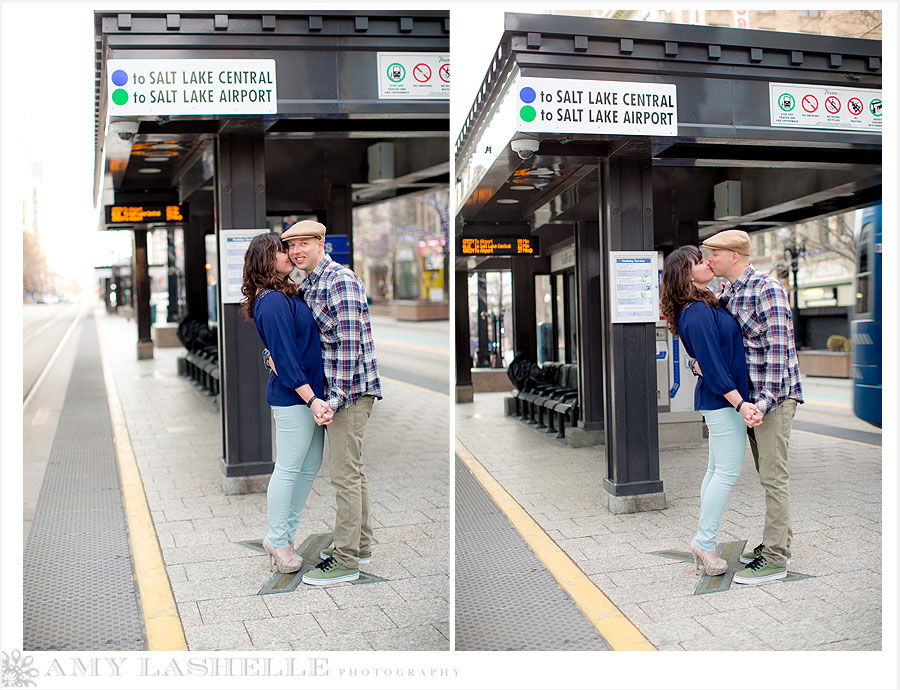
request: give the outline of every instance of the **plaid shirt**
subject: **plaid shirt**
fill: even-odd
[[[335,262],[326,254],[314,270],[305,277],[300,285],[307,303],[319,328],[326,382],[328,405],[336,412],[349,407],[361,396],[372,395],[381,400],[382,394],[375,353],[365,289],[359,277],[352,271]]]
[[[749,266],[722,294],[720,301],[737,320],[741,329],[751,387],[751,395],[755,397],[757,406],[764,415],[789,398],[803,402],[799,366],[795,346],[792,318],[786,291],[781,283]]]

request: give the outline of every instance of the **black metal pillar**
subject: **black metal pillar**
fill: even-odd
[[[174,227],[167,229],[167,286],[168,290],[167,323],[176,322],[179,318],[179,306],[180,297],[178,269],[177,271],[175,232]]]
[[[133,288],[134,310],[138,330],[137,353],[137,359],[153,359],[153,344],[151,335],[150,286],[147,246],[147,231],[145,227],[135,227],[133,231]]]
[[[244,319],[239,304],[223,304],[219,292],[219,356],[224,455],[222,468],[226,479],[268,474],[273,470],[271,415],[265,400],[265,383],[268,375],[260,356],[262,346],[254,325]],[[265,227],[265,163],[263,134],[218,134],[216,144],[216,171],[217,231],[227,229],[260,229]],[[219,286],[225,282],[225,276],[219,276]],[[232,493],[226,480],[226,493]]]
[[[184,230],[184,240],[185,306],[185,314],[206,324],[208,318],[207,279],[207,272],[205,266],[207,260],[205,248],[205,232],[207,228],[212,228],[213,220],[211,216],[199,216],[195,214],[192,208],[190,221]]]
[[[490,354],[491,354],[488,325],[487,284],[486,273],[482,271],[476,272],[477,286],[477,335],[478,345],[476,353],[477,367],[491,367],[491,362]]]
[[[515,354],[523,353],[537,363],[537,330],[535,314],[535,281],[532,260],[528,257],[515,256],[511,258],[511,269],[513,321],[513,341]]]
[[[353,255],[353,223],[351,190],[349,186],[343,186],[331,185],[329,189],[325,224],[329,235],[348,235],[349,266],[352,270],[354,264]]]
[[[611,306],[608,299],[600,299],[601,313],[605,325],[603,343],[605,442],[608,473],[604,483],[607,505],[614,512],[633,512],[664,507],[663,487],[659,473],[658,419],[656,394],[655,348],[655,323],[611,323]],[[649,158],[635,159],[605,159],[600,166],[600,254],[602,282],[601,296],[609,295],[609,252],[614,251],[645,251],[654,249],[651,163]]]
[[[114,309],[111,302],[111,286],[113,283],[113,278],[104,278],[102,281],[102,286],[104,301],[106,312],[110,314],[113,313]]]
[[[801,346],[805,344],[805,336],[804,325],[801,319],[799,305],[799,284],[798,280],[799,266],[799,258],[805,255],[805,245],[798,246],[795,238],[793,244],[785,249],[785,253],[790,259],[790,268],[792,276],[792,299],[791,310],[796,349],[800,350]]]
[[[578,340],[579,384],[579,405],[581,412],[582,427],[589,431],[604,429],[604,395],[602,358],[604,333],[601,304],[606,298],[601,286],[604,271],[600,251],[600,231],[598,222],[578,222],[575,227],[576,251],[576,285],[578,292]]]
[[[468,272],[464,270],[455,270],[454,287],[455,304],[454,313],[455,333],[456,403],[469,402],[473,401],[473,387],[471,371],[472,361],[470,347],[468,297]]]

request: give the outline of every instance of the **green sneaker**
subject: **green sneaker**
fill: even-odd
[[[787,569],[783,567],[779,568],[768,563],[764,557],[761,556],[750,562],[746,568],[735,573],[733,578],[733,582],[739,584],[754,585],[785,578],[787,574]]]
[[[741,563],[748,564],[762,555],[764,548],[764,544],[761,543],[751,551],[742,552],[739,559]],[[789,565],[791,561],[791,557],[789,555],[786,560],[786,564]]]
[[[372,552],[366,553],[360,553],[358,560],[359,564],[369,564],[372,560]],[[323,559],[333,558],[334,547],[330,547],[322,550],[319,555]]]
[[[339,563],[333,558],[327,558],[320,563],[314,568],[308,571],[303,575],[302,580],[304,583],[312,585],[326,585],[340,582],[356,580],[359,578],[359,570],[348,568]]]

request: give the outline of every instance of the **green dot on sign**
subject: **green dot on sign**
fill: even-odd
[[[530,122],[534,120],[536,116],[536,110],[531,106],[525,106],[520,109],[520,116],[522,120],[526,122]]]
[[[125,104],[128,100],[128,94],[126,90],[122,89],[116,89],[112,95],[112,99],[115,104],[120,106]]]

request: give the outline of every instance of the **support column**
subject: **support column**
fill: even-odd
[[[482,368],[491,366],[488,326],[488,315],[486,273],[483,271],[476,272],[477,286],[477,334],[478,346],[476,351],[477,367]]]
[[[112,314],[114,311],[113,307],[111,303],[111,285],[113,282],[113,278],[103,278],[103,290],[105,309],[108,314]]]
[[[528,257],[513,256],[511,260],[512,303],[513,317],[513,340],[515,355],[523,353],[537,363],[537,330],[535,314],[535,284],[533,266],[533,261]]]
[[[273,468],[271,412],[264,397],[267,373],[260,356],[262,346],[254,325],[244,319],[239,304],[222,304],[219,292],[219,356],[221,401],[223,432],[223,492],[227,494],[259,492],[264,490]],[[265,163],[263,134],[218,134],[216,144],[216,173],[217,231],[225,229],[259,229],[265,227]],[[220,285],[226,277],[220,275]]]
[[[353,223],[351,190],[349,186],[340,186],[336,185],[329,187],[325,224],[327,229],[327,234],[336,235],[347,235],[348,239],[349,263],[349,268],[353,269]]]
[[[463,403],[472,402],[474,394],[471,371],[472,361],[470,351],[468,295],[468,270],[455,270],[454,283],[455,306],[454,319],[456,374],[456,403]]]
[[[135,227],[133,231],[133,287],[134,309],[138,331],[137,360],[152,359],[154,355],[151,333],[150,312],[150,284],[147,249],[147,231],[145,227]]]
[[[167,229],[167,286],[168,290],[167,323],[173,323],[178,321],[179,313],[179,281],[177,269],[176,253],[175,232],[174,227]],[[182,229],[182,237],[184,232]]]
[[[606,297],[609,293],[609,252],[614,251],[645,251],[654,249],[651,163],[649,158],[604,160],[600,167],[600,261],[602,266],[601,319],[606,326],[603,333],[602,354],[604,378],[603,396],[607,477],[603,482],[606,506],[612,513],[628,513],[665,508],[665,496],[659,473],[659,453],[655,358],[655,323],[611,324],[611,305]]]
[[[604,409],[603,342],[604,334],[601,304],[606,298],[601,286],[604,269],[601,259],[599,223],[583,221],[575,224],[576,256],[576,281],[579,328],[578,332],[579,392],[580,427],[567,429],[567,443],[575,448],[604,442]]]
[[[212,227],[213,220],[211,216],[199,216],[195,215],[192,207],[190,221],[184,230],[184,239],[185,305],[185,314],[206,324],[208,320],[207,275],[205,265],[206,261],[205,236],[206,229]]]

